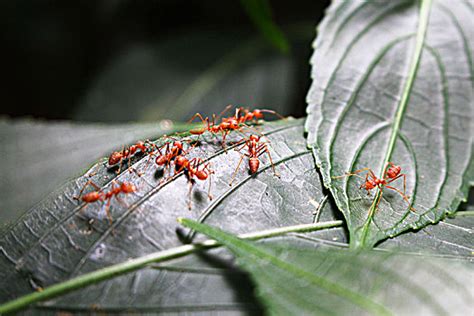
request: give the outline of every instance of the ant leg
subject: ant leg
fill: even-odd
[[[221,118],[223,115],[233,107],[234,106],[230,104],[226,106],[226,108],[215,118],[217,119]]]
[[[368,174],[368,176],[372,177],[372,181],[373,179],[374,181],[378,179],[377,178],[374,172],[372,171],[374,170],[369,169]]]
[[[191,210],[192,208],[192,195],[193,183],[192,179],[189,179],[188,182],[189,182],[188,199],[188,209]]]
[[[375,213],[378,209],[378,207],[382,199],[383,194],[383,190],[379,187],[380,191],[381,192],[378,200],[375,207],[374,211]]]
[[[209,180],[208,193],[208,197],[210,201],[211,199],[212,201],[213,197],[210,192],[211,192],[212,175],[215,172],[211,170],[208,167],[208,165],[206,165],[206,169],[208,170],[209,174]]]
[[[366,171],[373,171],[369,168],[363,168],[361,169],[356,170],[353,172],[348,172],[343,175],[339,176],[333,176],[332,179],[345,178],[343,177],[357,176],[363,179],[364,179],[364,177],[357,175],[360,173]]]
[[[261,137],[265,137],[266,138],[264,134],[255,128],[252,127],[244,123],[240,123],[242,124],[242,127],[240,128],[244,128],[244,127],[251,131],[256,133],[257,134]]]
[[[209,118],[208,120],[207,116],[205,120],[200,113],[197,113],[192,116],[192,118],[187,122],[190,123],[197,117],[201,120],[203,124],[205,124],[209,122]]]
[[[230,182],[229,185],[230,186],[232,186],[233,181],[234,181],[239,168],[243,160],[243,158],[246,156],[243,154],[241,154],[241,156],[237,166],[234,172]]]
[[[222,139],[222,143],[225,153],[227,153],[226,143],[226,139],[227,135],[231,132],[227,130],[226,131],[222,131],[223,136]]]
[[[122,157],[120,159],[119,163],[119,167],[117,171],[116,170],[116,174],[120,174],[122,166],[123,161],[125,158],[124,159],[125,150],[125,146],[123,146],[122,149]]]
[[[411,211],[413,212],[417,211],[411,206],[411,204],[409,200],[406,195],[402,193],[399,189],[396,188],[391,186],[385,185],[386,188],[391,189],[395,191],[401,195],[406,202],[407,202],[409,206]]]
[[[396,180],[401,177],[403,177],[403,194],[406,195],[406,174],[399,174],[399,175],[387,182],[388,183],[390,183]]]
[[[277,112],[273,110],[263,109],[258,111],[260,111],[260,112],[273,114],[274,115],[280,118],[281,119],[286,119],[286,118]]]
[[[115,197],[118,202],[125,208],[128,208],[127,204],[119,197],[117,196]]]
[[[271,157],[270,151],[269,150],[266,144],[261,144],[262,147],[263,145],[262,149],[264,149],[262,153],[260,153],[257,157],[261,155],[266,152],[269,158],[273,171],[274,175],[280,178],[280,174],[277,172],[276,171],[275,166]],[[260,149],[257,149],[257,153],[259,150]]]
[[[78,200],[79,200],[82,195],[84,191],[89,185],[93,186],[96,190],[96,191],[100,191],[98,190],[102,189],[91,180],[88,180],[85,184],[80,191],[78,196],[73,196],[73,199]]]
[[[367,183],[369,177],[369,173],[367,173],[365,179],[362,177],[356,174],[353,175],[360,177],[364,179],[364,183],[360,185],[359,189],[363,189],[362,188],[366,189],[368,197],[370,194],[370,189],[364,188],[364,184]]]
[[[110,213],[110,210],[111,198],[109,198],[106,204],[105,209],[106,215],[109,221],[110,225],[112,225],[113,221],[113,219]]]
[[[131,157],[129,157],[128,161],[127,159],[127,164],[128,168],[127,169],[129,172],[130,173],[134,172],[138,177],[141,177],[142,175],[141,173],[136,170],[136,169],[131,166]]]

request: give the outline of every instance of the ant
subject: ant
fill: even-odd
[[[233,106],[229,105],[217,116],[213,115],[212,120],[208,117],[204,118],[200,113],[196,113],[188,122],[192,122],[197,116],[205,126],[201,129],[191,130],[190,133],[196,135],[200,135],[207,131],[215,135],[222,132],[222,144],[225,149],[225,141],[228,134],[232,131],[241,131],[244,126],[250,129],[250,126],[246,125],[246,122],[263,118],[264,114],[262,113],[271,113],[283,118],[285,118],[275,111],[263,109],[262,110],[258,109],[251,111],[242,107],[237,108],[234,116],[228,117],[223,117],[220,124],[216,123],[219,118]]]
[[[158,166],[162,166],[165,170],[169,167],[172,161],[178,156],[183,154],[184,152],[183,142],[176,140],[172,143],[169,142],[156,150],[159,152],[159,155],[156,157],[155,162]],[[164,147],[164,153],[161,151]]]
[[[191,194],[192,190],[195,180],[192,178],[195,177],[199,180],[205,180],[209,178],[208,196],[209,200],[212,200],[212,195],[210,194],[211,186],[211,174],[215,173],[210,168],[210,163],[204,164],[204,160],[201,158],[194,158],[189,160],[182,155],[180,155],[175,158],[175,172],[178,173],[184,170],[184,172],[187,178],[189,183],[188,202],[188,207],[190,211],[192,207]]]
[[[116,174],[119,174],[122,166],[123,160],[128,159],[129,170],[130,168],[130,157],[134,155],[139,149],[141,153],[146,153],[155,146],[148,141],[144,142],[139,140],[137,143],[131,146],[123,148],[122,151],[116,151],[112,153],[109,157],[108,162],[109,167],[116,166],[114,165],[120,164]]]
[[[100,191],[101,188],[97,185],[90,179],[84,186],[81,190],[78,196],[72,197],[77,200],[81,200],[87,204],[92,203],[99,201],[108,201],[105,205],[105,211],[111,225],[112,223],[112,218],[109,210],[112,197],[115,197],[121,204],[125,203],[117,196],[121,193],[125,194],[129,194],[137,191],[137,190],[134,184],[126,182],[122,182],[118,185],[114,180],[109,191],[105,192]],[[81,195],[85,189],[89,185],[93,186],[97,190]]]
[[[277,116],[281,119],[284,119],[284,117],[275,111],[266,109],[253,109],[255,110],[251,111],[248,109],[241,107],[240,107],[236,109],[236,114],[234,115],[234,119],[235,117],[239,123],[245,123],[249,121],[257,121],[264,118],[264,113],[269,113]]]
[[[212,134],[216,135],[220,132],[222,135],[222,143],[225,149],[225,140],[228,134],[232,131],[237,130],[241,130],[242,128],[237,119],[233,117],[224,119],[222,121],[220,124],[216,124],[216,116],[213,114],[212,123],[209,117],[203,118],[200,113],[197,113],[188,121],[191,122],[197,117],[200,119],[205,126],[200,129],[190,130],[189,132],[194,135],[201,135],[205,132],[208,131]]]
[[[255,174],[258,170],[260,162],[259,157],[265,153],[268,155],[273,171],[275,176],[279,177],[280,175],[276,172],[274,164],[272,160],[270,152],[268,149],[267,143],[263,142],[263,143],[260,142],[261,136],[254,135],[250,135],[248,139],[245,139],[245,143],[239,148],[234,149],[240,152],[246,145],[248,153],[242,154],[241,153],[241,157],[229,184],[231,187],[242,161],[245,156],[249,157],[249,168],[251,174]]]
[[[155,162],[158,166],[163,167],[165,171],[166,169],[170,170],[169,168],[172,162],[179,156],[187,154],[193,148],[199,143],[197,142],[186,150],[184,150],[184,143],[179,140],[174,140],[173,142],[169,142],[160,147],[157,147],[156,150],[159,153],[155,160]],[[154,156],[155,152],[154,151],[149,154]]]
[[[346,173],[345,175],[333,177],[333,179],[345,177],[356,176],[361,178],[365,180],[365,181],[359,188],[367,190],[367,195],[370,195],[370,191],[375,188],[379,189],[382,196],[383,192],[382,189],[385,187],[389,189],[393,190],[400,194],[404,200],[408,203],[410,210],[414,212],[416,211],[411,205],[409,198],[406,194],[406,174],[401,173],[401,167],[391,162],[388,162],[384,169],[383,177],[382,179],[378,178],[373,171],[369,168],[365,168],[357,170],[351,173]],[[388,185],[392,182],[403,177],[403,192],[396,188],[392,186]],[[365,178],[358,174],[365,171],[369,171],[368,172]],[[381,200],[381,195],[375,207],[376,210]]]

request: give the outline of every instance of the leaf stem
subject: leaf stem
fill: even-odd
[[[457,217],[470,216],[474,216],[474,210],[469,210],[465,211],[462,211],[454,213],[452,216],[448,216],[450,217],[454,217],[453,218]]]
[[[207,240],[201,243],[189,245],[185,245],[153,253],[117,264],[92,272],[84,274],[66,281],[48,287],[41,291],[25,295],[1,305],[0,306],[0,314],[5,314],[14,312],[24,308],[31,304],[52,298],[99,282],[107,279],[143,268],[152,263],[162,262],[188,255],[198,250],[207,249],[221,246],[216,240]],[[239,235],[240,238],[254,240],[278,236],[293,232],[308,232],[338,227],[342,226],[343,222],[339,220],[317,223],[289,226]],[[178,222],[182,222],[183,218],[178,218]]]

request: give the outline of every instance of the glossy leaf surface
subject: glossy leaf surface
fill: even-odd
[[[214,171],[211,190],[214,199],[210,202],[207,197],[207,182],[197,182],[192,191],[193,208],[190,212],[187,207],[188,185],[183,173],[162,184],[153,164],[145,170],[148,159],[144,157],[132,166],[145,174],[139,178],[133,173],[123,172],[115,180],[134,182],[139,189],[137,193],[121,196],[125,206],[113,199],[110,212],[114,220],[111,226],[104,215],[103,205],[97,203],[86,206],[72,199],[89,179],[108,189],[115,174],[107,170],[102,163],[97,164],[84,176],[72,181],[32,209],[0,239],[0,297],[2,302],[33,291],[34,287],[45,287],[77,275],[150,253],[182,245],[176,233],[178,216],[185,216],[204,221],[236,233],[253,232],[274,227],[313,222],[315,209],[309,200],[320,201],[323,196],[311,152],[306,149],[301,120],[287,120],[264,127],[271,142],[271,154],[281,178],[274,177],[267,157],[263,155],[259,173],[255,176],[249,176],[247,163],[242,164],[233,187],[228,185],[240,156],[238,152],[229,147],[226,154],[213,137],[206,135],[207,141],[193,150],[192,155],[208,157]],[[45,303],[41,308],[53,312],[60,310],[78,311],[90,309],[94,303],[106,312],[127,308],[136,311],[202,312],[259,310],[259,305],[253,297],[250,282],[242,282],[242,273],[232,267],[231,258],[220,250],[215,250],[220,254],[217,258],[204,255],[196,255],[177,260],[157,269],[146,269],[108,281]],[[331,204],[325,203],[320,221],[331,217]],[[345,238],[323,232],[320,238]],[[91,172],[98,173],[89,178]]]
[[[325,185],[331,190],[348,223],[352,245],[356,247],[369,247],[386,238],[439,221],[447,213],[455,212],[460,202],[465,199],[469,186],[474,177],[473,141],[474,133],[474,109],[472,40],[474,36],[474,10],[469,1],[412,1],[398,0],[389,2],[361,1],[339,1],[332,5],[319,29],[311,62],[313,83],[307,98],[309,116],[307,120],[308,143],[313,149],[316,160],[321,169]],[[411,212],[399,192],[385,188],[382,195],[375,189],[369,197],[358,187],[363,183],[366,172],[352,177],[333,178],[364,168],[371,168],[379,179],[384,176],[384,169],[389,160],[402,167],[402,173],[406,174],[406,193],[416,212]],[[390,184],[403,192],[403,177]]]
[[[98,159],[104,157],[114,150],[120,150],[123,146],[141,139],[156,138],[166,133],[171,133],[176,130],[170,122],[118,124],[78,123],[62,122],[49,123],[36,120],[0,120],[0,155],[1,159],[0,170],[0,215],[5,222],[15,219],[34,204],[63,183],[81,174]]]

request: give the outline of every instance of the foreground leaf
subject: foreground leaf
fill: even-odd
[[[215,228],[188,220],[182,220],[183,224],[211,237],[228,247],[236,256],[238,265],[250,273],[258,288],[257,295],[261,298],[270,314],[279,315],[308,315],[312,314],[331,315],[343,315],[374,314],[378,315],[403,314],[431,314],[435,315],[456,314],[466,314],[472,311],[474,295],[473,288],[467,280],[474,280],[474,270],[472,264],[454,260],[443,260],[430,257],[399,255],[394,253],[356,252],[345,250],[316,249],[307,244],[281,240],[277,243],[269,242],[264,245],[258,245],[252,242],[243,240]]]
[[[84,176],[71,182],[30,210],[25,216],[0,238],[0,303],[31,292],[36,287],[46,287],[82,274],[158,251],[182,245],[176,234],[176,218],[184,216],[202,220],[236,233],[253,232],[266,229],[313,222],[315,215],[310,200],[321,201],[323,195],[311,153],[306,148],[303,132],[302,120],[287,120],[262,127],[272,143],[272,157],[282,178],[274,177],[267,158],[263,156],[259,173],[255,176],[248,176],[247,167],[242,165],[233,188],[228,183],[241,155],[229,146],[227,154],[207,135],[209,142],[195,148],[193,154],[209,158],[215,173],[212,183],[213,200],[209,201],[206,194],[208,183],[198,182],[193,189],[193,210],[188,212],[187,205],[188,184],[182,173],[160,186],[155,167],[149,167],[140,179],[134,173],[124,172],[115,179],[135,183],[140,191],[123,197],[126,208],[114,199],[110,209],[115,222],[110,227],[100,204],[82,205],[71,199],[90,177]],[[232,259],[221,250],[219,258],[197,255],[177,260],[164,267],[142,270],[45,303],[39,307],[52,313],[63,310],[73,311],[90,310],[94,304],[107,312],[125,308],[136,311],[233,311],[258,310],[259,306],[252,294],[250,283],[241,281],[242,274],[232,267]],[[90,169],[98,173],[90,179],[108,188],[115,174],[106,170],[102,163]],[[133,165],[136,170],[144,171],[148,158],[143,158]],[[331,204],[325,203],[321,220],[327,220],[326,211],[331,214]],[[320,238],[333,238],[329,234]]]
[[[137,258],[103,268],[93,272],[82,275],[54,285],[37,292],[32,293],[0,305],[0,314],[15,312],[25,308],[32,304],[56,297],[87,286],[144,268],[149,264],[167,261],[185,256],[203,249],[209,249],[222,246],[214,240],[208,240],[198,244],[186,245],[180,246],[170,249],[153,253]],[[332,221],[328,222],[298,225],[290,226],[247,234],[239,235],[240,238],[255,240],[280,236],[293,232],[307,233],[330,228],[338,227],[342,225],[342,221]],[[159,266],[155,268],[166,269],[173,271],[171,267]],[[187,268],[188,271],[199,271],[196,267]],[[177,271],[184,272],[185,267]]]
[[[371,247],[378,241],[410,229],[416,229],[438,221],[447,213],[455,212],[460,202],[464,200],[474,177],[473,141],[474,131],[474,114],[472,44],[474,36],[474,10],[468,1],[449,2],[438,0],[407,1],[399,0],[386,3],[346,1],[333,4],[320,28],[313,57],[313,83],[308,96],[308,117],[306,125],[308,140],[323,174],[324,183],[332,192],[348,223],[352,245],[356,247]],[[385,189],[379,207],[374,207],[382,194],[367,196],[357,188],[364,181],[355,177],[335,179],[331,178],[366,167],[373,169],[380,178],[388,160],[400,165],[407,176],[407,195],[417,212],[411,212],[403,199],[396,192]],[[392,184],[403,191],[403,178]]]

